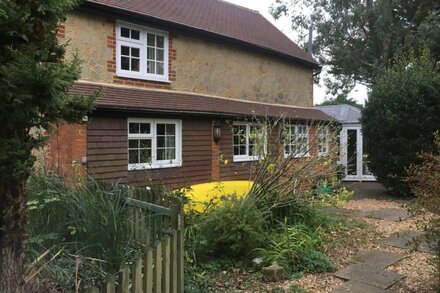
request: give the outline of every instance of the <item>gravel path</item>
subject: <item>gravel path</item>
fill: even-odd
[[[398,263],[387,268],[387,270],[399,273],[406,276],[404,280],[391,287],[388,291],[401,293],[414,292],[420,293],[429,292],[435,292],[435,279],[433,267],[429,262],[435,257],[431,254],[413,251],[391,247],[386,245],[378,244],[379,240],[399,231],[412,230],[417,231],[419,223],[424,221],[433,215],[425,215],[425,218],[417,217],[411,217],[402,221],[397,222],[393,221],[381,220],[365,217],[359,218],[369,224],[368,229],[356,229],[344,235],[335,235],[335,239],[339,242],[343,239],[345,245],[330,247],[328,253],[332,262],[336,265],[336,269],[340,270],[352,264],[352,260],[354,256],[368,250],[375,249],[404,254],[406,257]],[[330,292],[335,288],[341,285],[343,281],[337,278],[331,273],[324,274],[313,274],[305,275],[294,283],[298,286],[305,289],[310,292]],[[366,211],[374,211],[379,209],[392,208],[398,208],[405,209],[404,205],[389,199],[375,199],[363,198],[348,202],[344,207],[348,209]]]

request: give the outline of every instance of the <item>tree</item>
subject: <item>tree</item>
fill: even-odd
[[[405,1],[375,0],[276,0],[271,9],[272,14],[276,19],[282,15],[289,15],[292,20],[292,28],[297,32],[301,33],[300,40],[304,46],[305,37],[311,25],[315,31],[313,47],[313,52],[322,65],[326,65],[332,77],[324,81],[332,94],[347,93],[352,89],[356,82],[370,86],[376,77],[383,74],[396,54],[406,52],[411,49],[429,48],[435,60],[440,60],[440,0],[411,0]]]
[[[356,102],[354,99],[350,98],[349,98],[345,95],[340,94],[333,98],[327,98],[321,103],[316,106],[323,106],[336,105],[347,104],[361,109],[362,107],[362,105]]]
[[[431,152],[435,150],[434,137],[434,132],[440,129],[440,76],[439,67],[433,64],[428,52],[424,51],[416,57],[416,53],[411,53],[405,57],[402,57],[376,81],[364,108],[362,121],[364,138],[369,151],[370,168],[377,177],[379,181],[399,194],[409,194],[408,184],[404,179],[407,175],[407,169],[410,165],[421,163],[417,154],[421,152]]]
[[[78,4],[78,0],[0,0],[0,126],[0,284],[0,292],[21,292],[23,276],[25,230],[26,218],[26,202],[25,185],[31,171],[35,159],[32,155],[32,150],[44,145],[46,134],[42,129],[50,131],[52,124],[77,121],[91,110],[94,104],[94,97],[85,97],[79,94],[69,94],[69,88],[80,75],[79,60],[74,56],[71,61],[65,61],[65,45],[59,44],[56,35],[58,24],[63,21],[66,13]]]

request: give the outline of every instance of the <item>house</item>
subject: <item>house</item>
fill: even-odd
[[[342,126],[339,137],[340,137],[340,162],[345,168],[345,176],[344,180],[349,181],[375,181],[376,179],[367,166],[368,161],[367,152],[363,139],[361,119],[362,115],[361,110],[358,108],[350,105],[342,104],[343,105],[319,106],[317,108],[336,119]]]
[[[334,119],[313,107],[313,75],[320,67],[314,59],[300,48],[257,12],[219,0],[85,0],[80,7],[68,15],[65,23],[60,24],[58,36],[61,41],[69,41],[69,52],[77,52],[83,61],[81,78],[71,91],[89,94],[99,89],[103,92],[96,102],[96,110],[80,124],[58,126],[46,150],[47,163],[61,174],[71,174],[77,166],[96,179],[134,185],[144,185],[153,180],[175,187],[219,180],[248,180],[250,167],[255,157],[250,132],[262,127],[246,121],[253,117],[284,117],[290,121],[292,132],[301,132],[303,144],[307,144],[309,134],[313,132],[312,122],[328,122]]]

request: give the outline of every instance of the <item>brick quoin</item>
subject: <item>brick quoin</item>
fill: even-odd
[[[62,23],[58,25],[58,30],[57,28],[56,36],[59,38],[65,38],[66,29],[64,23],[63,25]]]
[[[46,159],[46,167],[58,174],[67,178],[71,177],[72,175],[85,174],[86,169],[86,165],[82,163],[83,158],[86,158],[87,152],[87,127],[85,123],[81,124],[66,124],[57,126],[53,131],[47,146]]]

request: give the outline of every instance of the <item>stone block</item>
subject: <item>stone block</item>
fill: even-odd
[[[280,266],[276,261],[269,266],[267,267],[263,267],[261,271],[265,280],[271,282],[277,282],[283,279],[284,277],[284,268]]]
[[[335,273],[336,277],[346,280],[354,281],[378,287],[385,290],[405,277],[397,273],[384,270],[378,268],[370,265],[364,264],[355,264]]]

